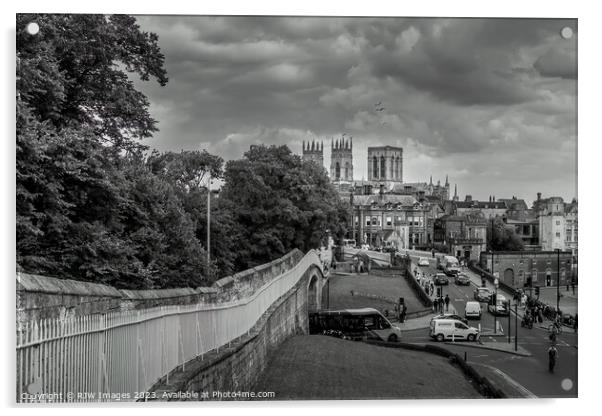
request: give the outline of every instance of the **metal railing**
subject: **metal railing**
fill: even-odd
[[[28,322],[17,327],[17,402],[53,402],[132,401],[146,398],[144,393],[158,380],[180,365],[185,370],[185,362],[221,347],[248,332],[275,301],[294,287],[307,269],[313,265],[322,268],[317,252],[311,250],[294,267],[267,283],[248,298],[229,303],[180,305],[165,306],[141,310],[123,311],[61,319],[50,319]]]

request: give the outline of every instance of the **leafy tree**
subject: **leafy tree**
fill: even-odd
[[[220,198],[229,202],[235,221],[242,227],[242,236],[238,244],[237,270],[267,262],[283,255],[294,247],[304,251],[318,247],[325,236],[325,230],[330,229],[334,236],[346,232],[340,224],[341,216],[348,212],[329,181],[325,171],[314,163],[302,161],[300,157],[291,153],[287,146],[256,146],[246,152],[243,159],[227,162],[224,176],[226,181]]]
[[[98,139],[108,140],[119,148],[131,149],[141,147],[134,140],[150,136],[158,128],[148,112],[149,100],[135,88],[127,73],[137,73],[144,82],[153,77],[163,86],[168,80],[163,66],[164,58],[158,47],[158,38],[154,33],[141,32],[134,17],[122,15],[111,16],[82,14],[35,14],[17,14],[17,89],[24,104],[29,107],[36,118],[50,121],[58,130],[67,127],[92,129]],[[31,20],[37,22],[41,32],[32,36],[24,29]]]
[[[152,171],[143,157],[138,139],[150,136],[156,129],[156,123],[148,114],[148,99],[134,88],[126,72],[137,73],[143,81],[154,77],[163,86],[167,81],[156,35],[140,32],[134,18],[127,16],[73,15],[17,15],[17,178],[17,262],[26,271],[110,284],[125,288],[147,288],[193,286],[212,283],[208,277],[216,274],[205,262],[205,251],[195,235],[194,221],[185,209],[181,197],[182,185]],[[23,27],[34,19],[40,26],[40,33],[34,36],[27,34]]]
[[[524,250],[524,243],[516,234],[513,228],[508,227],[500,218],[494,218],[493,223],[489,220],[488,232],[491,237],[489,240],[489,249],[493,249],[495,251],[519,251]]]

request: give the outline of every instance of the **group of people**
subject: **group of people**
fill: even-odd
[[[435,312],[438,312],[443,313],[449,311],[449,307],[450,299],[448,295],[446,293],[445,298],[444,298],[440,296],[440,297],[434,299],[433,302],[433,308]]]

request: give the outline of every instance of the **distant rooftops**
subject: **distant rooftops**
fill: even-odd
[[[383,206],[387,204],[406,206],[412,206],[419,202],[413,196],[407,195],[384,194],[382,195],[360,195],[354,196],[354,205],[361,205],[365,206],[370,205],[375,205]]]

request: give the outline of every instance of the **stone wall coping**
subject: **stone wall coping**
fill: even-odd
[[[175,288],[173,289],[163,289],[141,290],[127,290],[123,289],[119,291],[124,299],[161,299],[197,295],[198,291],[192,288]]]
[[[228,276],[226,277],[225,277],[216,281],[213,285],[213,286],[217,286],[218,288],[222,288],[229,285],[233,284],[235,280],[234,279],[232,276]]]
[[[43,293],[88,296],[111,297],[119,298],[123,297],[120,291],[110,286],[96,283],[57,278],[18,272],[17,273],[16,291],[22,291]]]
[[[292,258],[298,261],[305,255],[298,249],[294,249],[280,258],[268,263],[223,278],[217,281],[210,287],[199,287],[195,289],[187,287],[183,288],[143,290],[135,290],[117,289],[112,286],[96,283],[51,277],[21,272],[17,271],[16,291],[81,296],[122,298],[134,300],[143,299],[162,299],[196,295],[201,294],[214,294],[224,287],[238,281],[252,277],[258,272],[265,270],[287,261]]]
[[[195,290],[200,294],[216,294],[220,291],[216,288],[210,287],[199,287]]]

